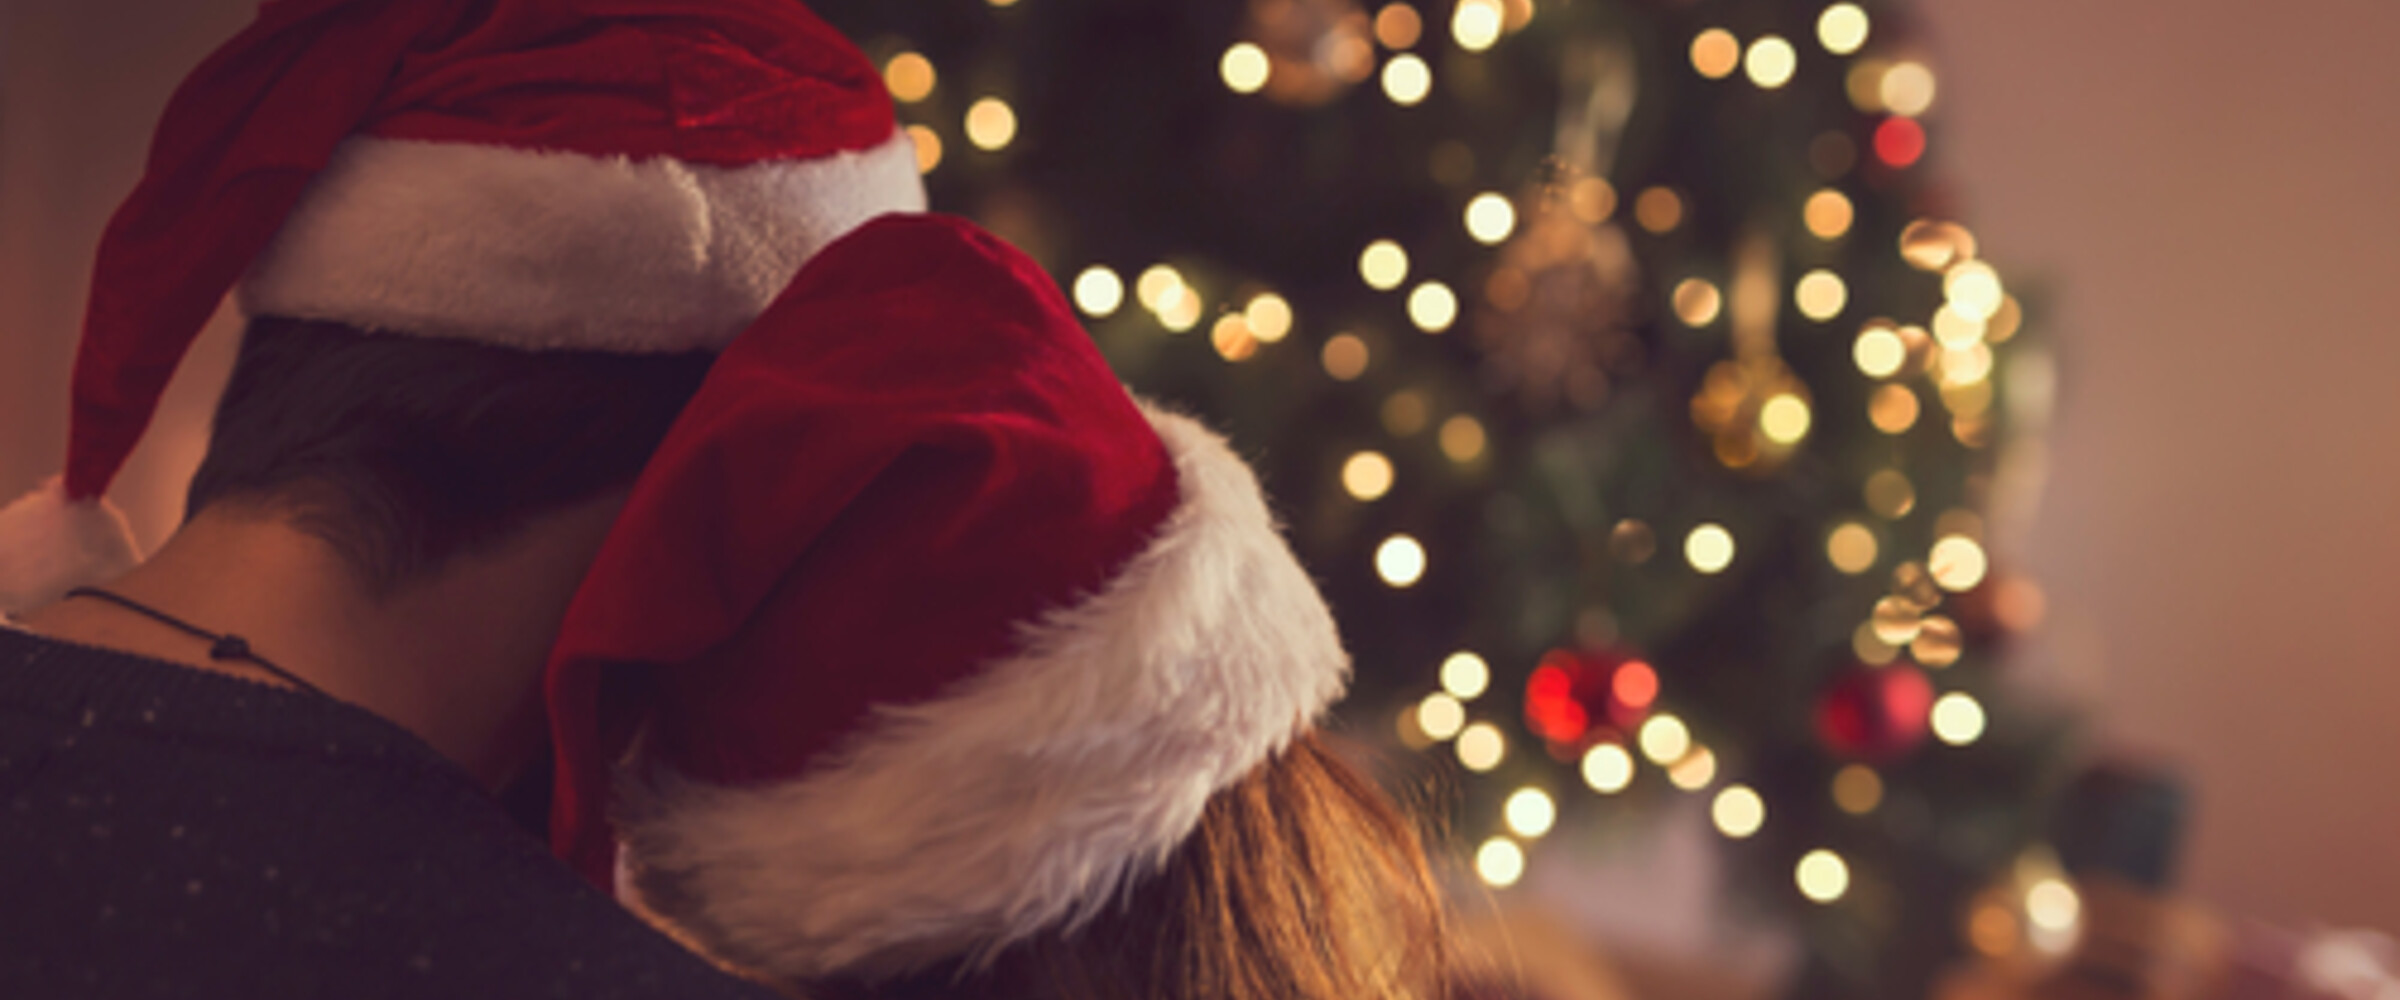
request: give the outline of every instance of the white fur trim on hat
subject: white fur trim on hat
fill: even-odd
[[[19,614],[56,601],[75,586],[103,583],[132,569],[141,559],[124,515],[104,500],[69,501],[60,478],[55,476],[34,491],[0,509],[0,615]]]
[[[979,960],[1042,930],[1077,927],[1158,866],[1194,830],[1208,799],[1281,750],[1341,693],[1349,667],[1328,608],[1275,527],[1251,470],[1220,439],[1189,418],[1149,411],[1179,475],[1181,503],[1146,548],[1100,591],[1028,628],[1022,650],[928,703],[882,711],[872,728],[804,777],[768,788],[707,785],[637,758],[618,770],[619,884],[635,893],[634,902],[723,960],[788,982],[837,973],[883,976],[951,956]]]
[[[246,314],[334,321],[361,328],[535,349],[581,349],[641,353],[720,349],[755,319],[818,249],[878,214],[925,209],[912,140],[899,133],[873,150],[731,168],[692,165],[664,157],[638,160],[465,144],[355,137],[344,142],[246,278],[239,294]]]

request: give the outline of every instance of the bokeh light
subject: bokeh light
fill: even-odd
[[[1691,737],[1687,724],[1672,714],[1660,713],[1652,716],[1643,723],[1638,732],[1638,743],[1645,757],[1663,766],[1682,759],[1691,749]]]
[[[1689,57],[1696,72],[1707,79],[1723,79],[1736,71],[1741,64],[1742,48],[1737,38],[1730,32],[1721,28],[1709,28],[1697,34],[1690,46]]]
[[[1483,454],[1487,441],[1486,433],[1480,421],[1469,415],[1459,414],[1443,422],[1438,435],[1439,446],[1447,458],[1461,464],[1472,462]]]
[[[1712,803],[1711,816],[1716,828],[1724,835],[1733,839],[1744,839],[1756,834],[1763,826],[1766,816],[1764,800],[1756,791],[1745,785],[1735,784],[1728,786],[1719,792]]]
[[[1630,785],[1635,771],[1635,763],[1630,753],[1623,747],[1615,743],[1600,743],[1586,751],[1581,761],[1580,772],[1587,785],[1601,794],[1614,794],[1622,791]]]
[[[1422,34],[1422,17],[1414,7],[1406,3],[1391,3],[1380,9],[1373,22],[1373,32],[1378,42],[1393,50],[1407,49],[1416,45]]]
[[[1503,815],[1510,830],[1522,837],[1532,838],[1540,837],[1552,828],[1556,819],[1556,807],[1551,797],[1541,789],[1526,786],[1512,794],[1505,802]]]
[[[1805,274],[1795,285],[1794,300],[1802,314],[1815,321],[1824,322],[1840,314],[1847,304],[1847,286],[1838,275],[1827,269],[1815,269]]]
[[[1487,245],[1499,244],[1510,235],[1516,225],[1516,212],[1506,197],[1495,192],[1486,192],[1472,199],[1467,206],[1464,215],[1465,226],[1472,238]]]
[[[1762,405],[1759,417],[1760,430],[1769,440],[1781,445],[1794,445],[1806,436],[1812,423],[1812,413],[1807,403],[1797,396],[1787,393],[1773,396]]]
[[[1523,877],[1525,865],[1525,855],[1518,845],[1503,837],[1494,837],[1483,844],[1475,854],[1475,866],[1479,877],[1492,888],[1505,888],[1514,884]]]
[[[1952,692],[1937,699],[1932,708],[1930,716],[1931,727],[1936,737],[1945,743],[1954,746],[1964,746],[1974,743],[1983,735],[1987,721],[1984,709],[1978,701],[1964,692]]]
[[[1418,541],[1406,534],[1395,534],[1385,539],[1377,548],[1374,559],[1378,575],[1388,585],[1395,588],[1406,588],[1415,584],[1422,578],[1427,566],[1426,552]]]
[[[1462,49],[1471,52],[1480,52],[1490,48],[1499,38],[1502,32],[1505,16],[1500,0],[1459,0],[1453,10],[1451,29],[1453,38]]]
[[[1440,679],[1445,690],[1462,701],[1474,699],[1487,691],[1490,679],[1489,664],[1480,656],[1470,651],[1460,651],[1447,656],[1440,669]]]
[[[1970,590],[1982,582],[1988,571],[1988,559],[1982,547],[1971,538],[1960,535],[1952,535],[1939,539],[1932,547],[1926,565],[1935,582],[1944,589],[1959,593]]]
[[[1271,74],[1271,63],[1264,49],[1252,42],[1244,41],[1230,46],[1222,55],[1219,66],[1221,78],[1229,89],[1238,94],[1253,94],[1265,87]]]
[[[1809,852],[1801,858],[1795,868],[1795,882],[1804,896],[1817,903],[1831,903],[1839,900],[1849,889],[1850,876],[1847,865],[1839,856],[1828,850],[1818,849]]]
[[[1827,51],[1835,55],[1851,55],[1864,46],[1870,32],[1870,21],[1865,11],[1857,3],[1841,2],[1829,6],[1821,13],[1816,26],[1819,41]]]
[[[1490,722],[1476,722],[1465,727],[1457,736],[1456,751],[1462,765],[1474,772],[1488,772],[1498,767],[1505,757],[1506,741],[1500,730]]]
[[[1394,466],[1382,452],[1367,450],[1354,453],[1343,463],[1341,478],[1346,491],[1353,497],[1362,501],[1373,501],[1387,494],[1394,482]]]
[[[1359,268],[1363,280],[1373,289],[1386,291],[1397,288],[1406,278],[1409,268],[1407,253],[1395,242],[1387,239],[1372,242],[1361,253]]]
[[[1282,341],[1292,329],[1294,318],[1291,306],[1282,296],[1269,292],[1254,296],[1244,308],[1243,316],[1255,337],[1264,344]]]
[[[1874,565],[1879,555],[1879,544],[1873,530],[1858,522],[1845,522],[1834,529],[1828,536],[1827,547],[1828,560],[1837,570],[1850,575],[1864,573]]]
[[[1410,53],[1403,53],[1392,58],[1385,66],[1381,76],[1382,87],[1387,97],[1400,106],[1413,106],[1423,101],[1430,92],[1432,84],[1432,73],[1430,67],[1422,58]]]
[[[886,63],[884,77],[887,87],[898,102],[913,103],[928,98],[936,85],[937,75],[933,66],[927,58],[917,52],[903,52],[894,56]]]
[[[1417,723],[1421,730],[1436,741],[1446,740],[1458,735],[1465,725],[1466,715],[1464,707],[1459,700],[1446,693],[1435,693],[1422,700],[1417,707]]]
[[[1704,279],[1692,277],[1677,283],[1672,294],[1672,307],[1678,318],[1686,325],[1695,328],[1704,327],[1715,321],[1722,311],[1723,297],[1716,285]]]
[[[1936,88],[1935,79],[1929,68],[1919,62],[1903,61],[1891,66],[1882,76],[1878,84],[1879,97],[1885,108],[1895,114],[1912,118],[1924,114],[1932,106]]]
[[[971,105],[965,117],[965,130],[970,142],[979,148],[988,151],[996,151],[1008,145],[1013,139],[1017,130],[1017,119],[1009,105],[995,97],[984,97]]]
[[[1100,265],[1092,265],[1080,272],[1073,284],[1073,296],[1079,308],[1087,314],[1096,318],[1111,315],[1122,305],[1125,291],[1122,279],[1110,268]]]
[[[921,124],[913,124],[906,127],[905,131],[912,143],[917,168],[921,174],[928,174],[939,166],[943,156],[943,144],[938,134],[928,126]]]
[[[1874,378],[1888,378],[1900,372],[1909,359],[1906,343],[1893,327],[1883,323],[1872,323],[1862,329],[1853,346],[1853,360],[1862,373]]]
[[[1852,201],[1840,191],[1833,188],[1823,188],[1811,195],[1803,205],[1803,221],[1811,233],[1821,239],[1834,240],[1846,234],[1854,222],[1855,210]]]
[[[1790,81],[1797,67],[1797,53],[1791,44],[1780,36],[1766,35],[1752,42],[1744,56],[1744,69],[1752,82],[1763,89],[1779,89]]]
[[[1644,190],[1635,198],[1634,211],[1636,222],[1644,229],[1655,234],[1665,234],[1680,225],[1683,215],[1683,201],[1672,189],[1662,186],[1654,186]]]
[[[1410,294],[1407,301],[1407,311],[1412,322],[1426,333],[1438,333],[1448,329],[1456,320],[1458,313],[1458,302],[1455,294],[1443,282],[1429,281],[1419,284]]]
[[[1729,567],[1735,556],[1735,542],[1731,532],[1721,525],[1706,523],[1696,527],[1686,536],[1685,553],[1688,562],[1697,571],[1704,574],[1715,574]]]
[[[1337,381],[1347,382],[1357,379],[1365,372],[1370,360],[1370,352],[1364,340],[1353,334],[1343,333],[1328,339],[1321,351],[1320,361],[1328,376]]]
[[[1885,792],[1883,780],[1874,769],[1864,764],[1852,763],[1838,770],[1831,785],[1832,798],[1839,809],[1853,815],[1863,815],[1874,811],[1882,802]]]

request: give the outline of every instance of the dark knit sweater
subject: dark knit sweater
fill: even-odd
[[[557,862],[464,773],[405,731],[367,712],[322,698],[118,653],[52,641],[0,626],[0,998],[463,998],[767,998],[768,992],[725,976],[653,931]]]

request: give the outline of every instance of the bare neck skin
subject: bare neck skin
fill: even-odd
[[[107,588],[212,632],[242,635],[257,654],[346,702],[405,727],[494,790],[507,783],[537,751],[543,739],[539,689],[542,668],[573,594],[622,502],[618,494],[538,519],[517,538],[495,551],[455,559],[438,574],[377,598],[329,546],[272,516],[204,511],[185,526],[150,560]],[[113,604],[86,598],[61,601],[20,618],[19,624],[53,638],[116,650],[277,686],[290,686],[251,664],[208,659],[207,643]]]

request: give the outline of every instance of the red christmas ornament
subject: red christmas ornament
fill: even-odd
[[[1881,761],[1902,757],[1922,743],[1929,729],[1929,714],[1935,690],[1921,669],[1903,662],[1883,667],[1855,666],[1836,677],[1819,696],[1815,713],[1819,738],[1832,753],[1846,758]]]
[[[1545,655],[1528,680],[1525,706],[1528,728],[1548,742],[1554,752],[1571,755],[1613,733],[1629,732],[1647,716],[1659,693],[1658,672],[1644,660],[1622,650],[1583,653],[1558,648]]]

